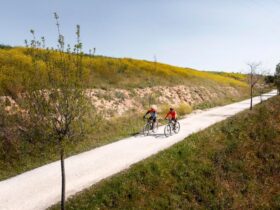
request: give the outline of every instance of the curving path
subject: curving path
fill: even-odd
[[[160,127],[158,132],[152,136],[136,136],[128,138],[67,158],[65,162],[66,168],[66,193],[68,197],[94,184],[102,179],[109,177],[150,156],[161,151],[184,139],[191,134],[198,131],[206,128],[235,114],[248,108],[250,100],[245,100],[240,102],[195,113],[180,121],[181,126],[181,130],[178,134],[165,138],[163,134],[163,127]],[[57,161],[0,182],[0,210],[35,210],[44,209],[60,201],[61,180],[60,175],[60,162]],[[264,100],[276,95],[276,90],[262,96]],[[260,98],[255,96],[253,104],[260,103]]]

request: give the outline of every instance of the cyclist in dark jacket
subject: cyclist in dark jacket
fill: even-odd
[[[153,105],[151,107],[146,113],[143,117],[145,119],[148,114],[150,114],[150,117],[147,119],[152,120],[153,124],[152,122],[152,130],[154,127],[154,125],[157,119],[157,114],[156,107],[157,106]]]

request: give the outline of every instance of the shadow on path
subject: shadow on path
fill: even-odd
[[[165,134],[163,133],[150,133],[150,134],[146,136],[142,133],[137,133],[133,136],[136,138],[139,137],[137,138],[144,137],[149,137],[162,138],[166,138]]]

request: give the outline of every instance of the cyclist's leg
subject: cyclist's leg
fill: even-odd
[[[176,118],[172,118],[172,124],[173,130],[175,130],[175,126],[177,121]]]
[[[172,124],[172,119],[170,117],[168,120],[169,125],[170,124]]]
[[[156,124],[157,118],[155,116],[153,119],[152,125],[153,131],[154,129]]]
[[[153,117],[151,117],[153,116],[149,117],[149,123],[152,123],[151,129],[153,130]]]

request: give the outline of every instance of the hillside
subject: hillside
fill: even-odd
[[[244,83],[237,80],[226,75],[218,75],[213,73],[200,71],[188,68],[183,68],[172,66],[165,64],[151,62],[126,58],[119,59],[99,56],[84,56],[83,61],[85,66],[88,70],[90,74],[90,80],[86,81],[89,88],[101,88],[105,89],[112,88],[120,88],[124,89],[133,88],[140,88],[158,86],[194,85],[202,85],[207,86],[224,85],[238,87],[242,87],[246,86]],[[0,49],[1,75],[1,81],[8,84],[8,82],[17,79],[19,79],[15,81],[19,90],[22,84],[23,86],[20,76],[32,73],[32,58],[41,61],[40,65],[44,70],[45,66],[45,59],[50,59],[55,60],[59,53],[52,52],[51,54],[46,50],[40,50],[39,54],[35,57],[28,49],[24,48]],[[42,76],[46,76],[46,72],[42,71]]]
[[[66,145],[67,155],[73,155],[137,133],[143,125],[142,116],[151,104],[156,104],[160,112],[160,116],[164,115],[170,106],[175,106],[180,118],[194,109],[202,109],[234,102],[248,97],[248,88],[246,83],[230,77],[189,69],[181,68],[159,63],[129,59],[120,59],[97,56],[95,57],[86,55],[82,60],[88,76],[84,82],[87,88],[86,93],[90,98],[95,111],[84,125],[89,134]],[[25,91],[25,87],[30,81],[31,75],[35,74],[39,75],[36,83],[40,89],[48,89],[52,87],[47,78],[49,74],[59,77],[56,69],[46,68],[46,58],[57,63],[58,52],[45,50],[37,50],[36,54],[27,48],[6,48],[0,50],[0,91],[2,103],[0,113],[1,120],[0,133],[0,179],[4,179],[50,162],[59,158],[55,145],[51,144],[43,145],[36,139],[41,138],[34,133],[29,136],[23,135],[19,132],[19,128],[14,128],[10,126],[15,119],[11,119],[6,113],[17,105],[12,98]],[[71,62],[70,66],[75,64]]]
[[[70,199],[67,203],[67,209],[170,209],[280,209],[280,127],[279,121],[280,115],[280,97],[277,96],[259,105],[252,111],[245,111],[227,120],[217,124],[197,134],[192,135],[184,141],[134,166],[128,170],[98,184]],[[50,209],[59,209],[58,205]]]
[[[194,107],[205,108],[227,103],[243,99],[248,96],[248,87],[245,81],[239,79],[247,77],[245,75],[233,74],[218,74],[209,72],[199,71],[194,69],[177,67],[164,64],[132,59],[124,58],[119,59],[99,56],[94,56],[85,55],[83,59],[83,65],[88,75],[84,83],[88,89],[87,93],[91,99],[92,103],[99,112],[103,112],[105,116],[109,117],[115,114],[120,115],[130,110],[142,111],[148,108],[152,104],[156,104],[160,106],[178,106],[184,102]],[[37,50],[35,54],[28,48],[6,48],[0,50],[0,94],[14,97],[25,89],[31,74],[40,74],[38,83],[41,88],[52,88],[47,79],[49,74],[57,74],[54,68],[52,73],[47,67],[46,60],[50,60],[54,63],[57,62],[58,52],[47,50]],[[7,103],[13,104],[11,97]],[[73,66],[75,61],[72,58]],[[34,68],[35,62],[37,66]],[[38,70],[35,72],[36,67]]]

